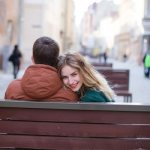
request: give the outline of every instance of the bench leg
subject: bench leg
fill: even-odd
[[[124,96],[124,102],[132,102],[132,96]]]
[[[131,103],[132,101],[132,96],[130,95],[129,97],[128,95],[127,102],[129,102]]]
[[[130,102],[132,102],[132,94],[130,97]]]
[[[126,96],[124,96],[124,102],[127,102],[128,101]]]

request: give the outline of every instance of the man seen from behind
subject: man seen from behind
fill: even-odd
[[[57,43],[52,39],[48,37],[39,37],[35,42],[33,46],[33,54],[32,58],[33,64],[26,69],[22,79],[18,79],[11,82],[8,87],[5,93],[5,99],[23,100],[34,101],[59,101],[76,102],[78,99],[76,94],[70,90],[63,87],[63,85],[57,73],[57,71],[56,67],[58,59],[59,53],[59,48]]]

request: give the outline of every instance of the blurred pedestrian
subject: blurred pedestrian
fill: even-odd
[[[123,58],[124,62],[128,61],[127,60],[127,55],[128,54],[124,53]]]
[[[143,60],[144,66],[144,73],[145,77],[150,77],[150,49],[149,52],[148,50],[144,56]]]
[[[109,50],[107,47],[103,54],[104,62],[105,63],[107,63],[108,54],[108,50]]]
[[[107,63],[107,53],[105,51],[103,54],[104,59],[104,63]]]
[[[13,71],[14,79],[18,78],[17,77],[17,75],[20,69],[22,55],[21,51],[19,49],[18,45],[15,45],[13,51],[11,55],[10,55],[8,60],[12,63],[13,67]]]

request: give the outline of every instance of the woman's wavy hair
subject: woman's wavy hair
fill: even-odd
[[[64,66],[67,65],[76,69],[80,72],[79,73],[83,80],[83,87],[82,85],[80,92],[81,90],[81,95],[82,97],[85,90],[86,87],[91,88],[97,90],[103,91],[106,96],[110,99],[113,99],[114,94],[115,96],[114,92],[108,84],[108,83],[102,74],[101,74],[95,70],[93,66],[84,59],[84,57],[77,52],[69,52],[59,57],[58,66],[57,64],[58,73],[61,79],[61,71]]]

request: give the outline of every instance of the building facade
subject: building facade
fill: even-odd
[[[86,26],[82,28],[86,29],[86,33],[83,29],[82,31],[82,37],[81,41],[83,41],[83,43],[89,43],[87,39],[88,37],[92,35],[94,46],[99,47],[100,51],[104,51],[105,48],[109,48],[111,52],[110,53],[112,56],[118,59],[123,60],[125,54],[130,59],[135,60],[133,61],[139,62],[141,61],[142,45],[143,29],[145,28],[145,30],[144,37],[148,38],[147,33],[149,36],[149,28],[148,30],[149,24],[149,19],[148,15],[150,10],[150,6],[147,6],[150,4],[148,1],[150,0],[139,0],[137,3],[137,0],[120,0],[118,4],[113,1],[107,1],[103,0],[97,3],[93,3],[88,9],[84,16],[82,26]],[[144,11],[145,9],[145,16],[143,22],[146,25],[143,28],[142,20],[144,15]],[[90,15],[90,21],[87,22],[88,18],[89,18]],[[144,9],[144,4],[145,4],[145,8]],[[145,44],[145,39],[144,42]]]
[[[144,31],[142,40],[142,44],[143,54],[142,52],[143,56],[147,50],[150,50],[150,0],[145,0],[144,10],[144,14],[143,21]]]
[[[66,50],[64,49],[68,49],[72,47],[74,43],[74,4],[73,0],[0,0],[0,56],[0,68],[2,69],[3,63],[6,69],[7,67],[6,62],[9,54],[14,44],[18,44],[23,54],[24,58],[24,62],[28,64],[31,63],[32,49],[33,44],[36,39],[42,36],[48,36],[56,40],[59,45],[61,53]]]
[[[19,30],[18,21],[19,23],[18,17],[19,19],[19,14],[18,10],[19,6],[18,0],[0,0],[0,69],[3,69],[5,71],[7,68],[7,59],[9,55],[9,52],[12,47],[12,45],[16,44],[18,39]]]
[[[61,53],[62,52],[66,49],[70,48],[74,42],[74,32],[73,34],[74,20],[73,15],[74,9],[74,5],[73,0],[50,0],[52,1],[46,0],[24,0],[23,4],[22,2],[23,8],[23,12],[21,17],[22,19],[21,25],[22,27],[20,41],[21,48],[24,52],[24,53],[26,60],[32,55],[32,46],[34,42],[38,37],[43,36],[48,36],[52,38],[58,42],[60,49]]]

